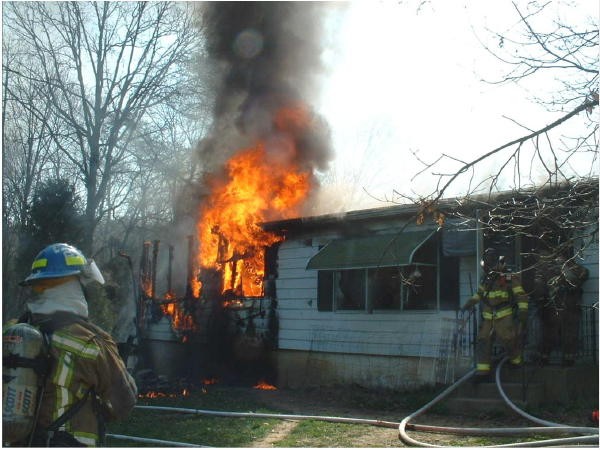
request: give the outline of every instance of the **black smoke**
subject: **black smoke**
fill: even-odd
[[[214,171],[235,152],[259,139],[268,140],[281,133],[274,124],[273,119],[280,108],[303,105],[308,108],[311,126],[285,131],[285,139],[291,139],[297,150],[295,159],[304,169],[325,171],[333,155],[330,139],[330,131],[326,121],[312,110],[311,104],[319,92],[319,78],[324,74],[321,60],[324,18],[329,9],[340,4],[321,2],[245,2],[208,2],[203,4],[203,22],[209,55],[216,63],[221,73],[220,84],[217,89],[213,125],[210,133],[199,145],[200,157],[208,171]],[[276,143],[271,150],[278,151]]]

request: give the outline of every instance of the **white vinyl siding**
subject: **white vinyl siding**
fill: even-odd
[[[319,251],[316,241],[309,247],[304,240],[285,240],[279,248],[277,290],[279,321],[279,349],[399,356],[436,356],[438,349],[441,317],[454,317],[453,311],[439,312],[416,311],[412,312],[386,311],[375,311],[371,314],[364,311],[317,312],[317,270],[305,270],[309,259]]]

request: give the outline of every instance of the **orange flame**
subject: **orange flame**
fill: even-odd
[[[223,181],[215,179],[209,181],[212,193],[200,212],[200,220],[197,226],[199,249],[196,262],[199,268],[211,268],[219,270],[223,277],[223,291],[231,291],[236,295],[261,296],[264,273],[264,248],[281,240],[280,236],[263,230],[259,224],[264,221],[291,217],[299,214],[299,209],[312,187],[310,171],[301,169],[295,161],[296,151],[290,139],[285,139],[285,133],[294,132],[308,125],[308,114],[305,107],[283,108],[273,122],[282,135],[270,142],[259,142],[253,147],[242,150],[229,160],[226,166],[227,179]]]
[[[161,308],[164,314],[171,317],[172,325],[173,330],[184,331],[194,330],[194,324],[193,317],[183,311],[177,303],[175,294],[172,292],[167,292],[164,297],[167,300],[175,300],[172,302],[161,305]],[[183,342],[187,342],[187,337],[184,335]]]
[[[254,386],[253,387],[254,389],[267,390],[276,390],[278,389],[274,386],[267,383],[263,380],[261,380]]]
[[[227,300],[223,301],[223,307],[226,308],[236,309],[237,308],[241,308],[244,306],[244,302],[238,299],[234,299],[232,300]]]
[[[154,399],[157,398],[175,398],[179,396],[185,397],[189,396],[189,390],[185,387],[180,394],[174,393],[168,393],[157,391],[150,391],[144,394],[138,394],[138,398]]]

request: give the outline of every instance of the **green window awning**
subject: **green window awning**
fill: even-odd
[[[403,266],[416,263],[435,264],[435,261],[423,261],[415,260],[415,253],[429,238],[435,234],[437,230],[426,230],[428,231],[407,232],[391,235],[378,235],[359,238],[333,240],[308,261],[307,270],[332,270]]]

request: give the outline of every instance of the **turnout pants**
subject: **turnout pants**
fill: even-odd
[[[478,374],[484,375],[490,372],[491,368],[492,347],[496,338],[499,339],[507,352],[511,363],[517,365],[522,363],[521,348],[517,331],[512,315],[500,318],[483,319],[477,337],[477,345],[476,349],[477,361],[476,369]]]

